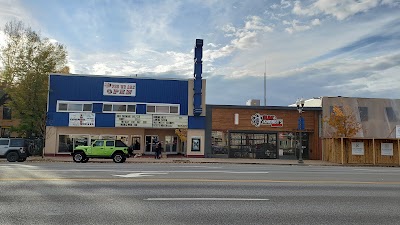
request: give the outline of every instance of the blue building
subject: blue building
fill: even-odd
[[[133,145],[137,154],[152,155],[155,150],[155,143],[161,140],[166,154],[183,154],[194,157],[204,157],[205,115],[205,80],[199,79],[201,83],[200,89],[196,90],[196,78],[184,80],[180,79],[161,79],[89,75],[50,74],[49,79],[48,112],[47,118],[45,155],[58,155],[67,154],[78,145],[87,145],[96,139],[121,139],[128,145]],[[177,133],[187,131],[186,141],[178,137]],[[200,98],[195,105],[196,93]]]

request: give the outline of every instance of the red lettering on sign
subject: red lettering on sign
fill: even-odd
[[[273,120],[277,117],[275,115],[263,115],[263,120]]]

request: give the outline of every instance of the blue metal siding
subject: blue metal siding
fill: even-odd
[[[92,112],[95,113],[102,113],[103,108],[103,104],[101,103],[94,103],[93,105]]]
[[[119,78],[95,76],[63,75],[54,75],[54,74],[50,76],[49,111],[50,112],[56,112],[56,100],[77,101],[98,101],[121,102],[165,103],[176,104],[180,104],[181,115],[187,115],[188,103],[188,81],[184,80],[165,80],[149,79],[127,78]],[[136,83],[136,96],[103,96],[103,86],[104,82]]]
[[[68,126],[69,122],[69,114],[67,113],[63,113],[49,112],[47,115],[47,126]]]
[[[189,116],[188,119],[188,128],[191,129],[205,129],[206,125],[206,117],[202,116]]]
[[[136,107],[136,113],[139,114],[146,114],[146,105],[144,104],[137,104]]]
[[[115,127],[115,114],[113,113],[97,113],[95,117],[95,126],[98,127]]]
[[[176,104],[180,104],[180,115],[188,115],[188,80],[168,80],[146,79],[130,78],[74,75],[62,75],[50,74],[50,84],[48,114],[47,126],[68,126],[69,113],[57,113],[57,100],[72,101],[103,102],[129,102],[142,103],[137,105],[137,114],[146,114],[146,103],[155,103]],[[136,96],[103,96],[103,88],[104,82],[131,83],[136,83]],[[102,113],[102,103],[94,103],[92,112],[96,113],[96,127],[115,127],[115,114],[111,113]]]

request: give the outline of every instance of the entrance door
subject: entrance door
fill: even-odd
[[[159,141],[159,136],[157,135],[146,135],[145,139],[146,141],[146,147],[145,151],[146,153],[155,152],[157,142]]]
[[[132,143],[131,141],[133,149],[134,150],[140,150],[141,148],[141,143],[140,145],[141,141],[141,137],[139,136],[132,136]]]
[[[168,153],[177,153],[177,147],[178,137],[176,136],[165,136],[165,152]]]
[[[302,158],[305,159],[309,159],[309,134],[305,132],[302,132],[302,147],[303,151]],[[296,153],[298,154],[296,154],[297,160],[299,157],[298,153],[299,153],[297,149]],[[299,141],[299,132],[298,134],[298,138],[297,140]],[[299,147],[299,145],[296,146]]]

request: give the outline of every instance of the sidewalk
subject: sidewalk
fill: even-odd
[[[139,157],[137,158],[128,158],[125,163],[214,163],[237,164],[253,164],[276,165],[305,165],[324,166],[328,166],[341,165],[335,163],[327,162],[319,160],[304,160],[304,164],[299,164],[297,160],[268,159],[249,159],[227,158],[171,158],[166,158],[156,159],[149,157]],[[36,157],[29,157],[26,162],[73,162],[72,157],[50,157],[46,156],[45,158],[34,156]],[[112,159],[90,159],[89,162],[106,163],[113,163]]]

